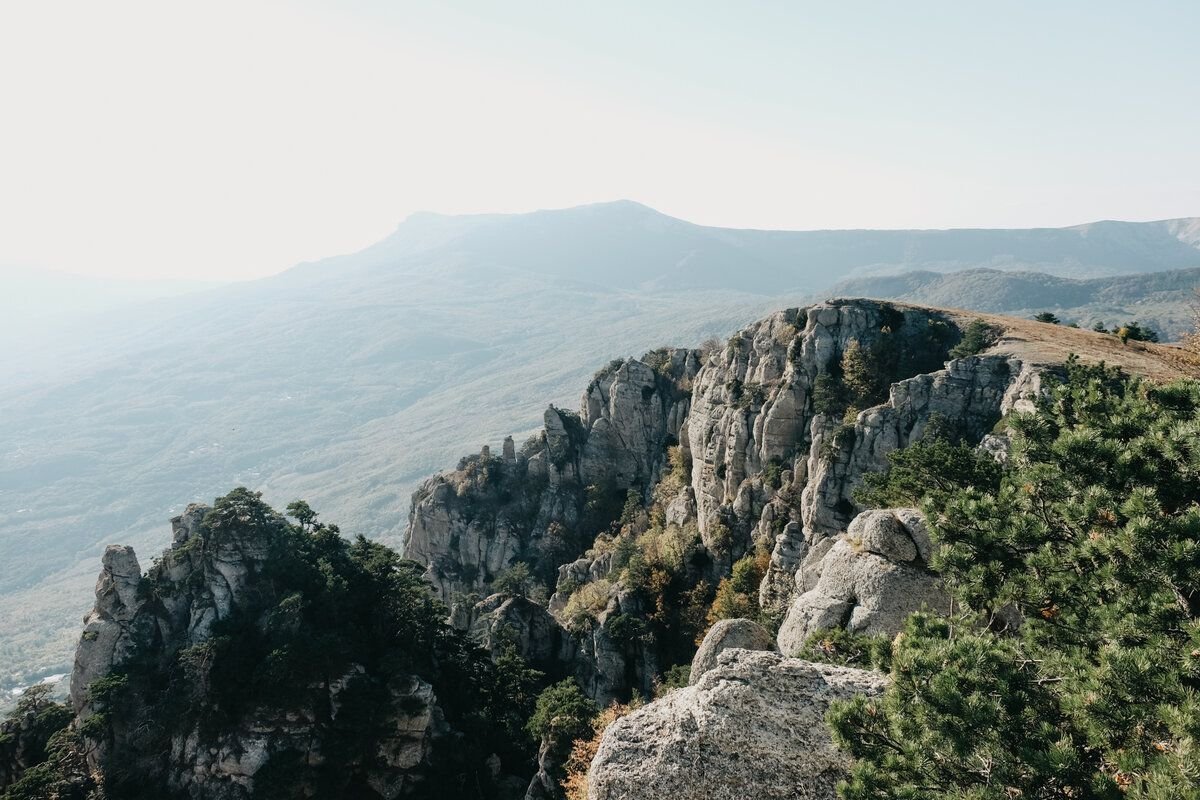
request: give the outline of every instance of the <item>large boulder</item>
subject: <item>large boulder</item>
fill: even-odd
[[[793,654],[799,651],[807,637],[818,630],[838,627],[866,635],[894,635],[902,629],[905,620],[911,613],[922,610],[949,611],[950,600],[939,579],[928,567],[932,546],[920,514],[913,509],[869,510],[855,518],[844,535],[823,552],[815,551],[819,559],[801,569],[798,575],[806,590],[792,602],[778,634],[779,649],[784,653]]]
[[[775,653],[732,649],[720,654],[717,667],[706,672],[695,685],[675,691],[612,724],[604,735],[588,776],[590,800],[744,800],[834,800],[836,783],[845,776],[850,760],[833,743],[824,718],[831,702],[861,694],[877,695],[887,687],[883,674],[785,658]]]
[[[775,640],[767,630],[757,623],[747,619],[730,619],[719,621],[709,630],[693,659],[691,666],[689,685],[695,685],[704,674],[717,666],[719,655],[727,650],[738,649],[757,651],[774,651],[776,647]]]

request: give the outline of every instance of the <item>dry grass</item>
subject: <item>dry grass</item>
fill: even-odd
[[[954,311],[955,315],[967,320],[981,318],[1003,330],[1001,338],[988,352],[1009,353],[1033,364],[1060,364],[1072,353],[1085,362],[1102,362],[1118,366],[1126,372],[1156,381],[1167,381],[1182,377],[1200,377],[1200,356],[1180,346],[1132,341],[1124,343],[1115,335],[996,315],[985,315]]]
[[[1124,344],[1114,335],[995,314],[988,314],[952,308],[937,309],[950,315],[959,326],[964,328],[976,319],[981,319],[1003,331],[1001,338],[986,352],[1012,355],[1034,365],[1054,365],[1063,363],[1072,353],[1087,363],[1102,362],[1119,367],[1128,373],[1161,382],[1183,377],[1200,377],[1200,353],[1182,346],[1130,341]],[[899,303],[892,303],[898,307],[925,309],[930,307]]]

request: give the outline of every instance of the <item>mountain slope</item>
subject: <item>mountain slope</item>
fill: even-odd
[[[978,336],[977,314],[851,298],[775,312],[714,347],[660,350],[608,363],[586,384],[577,412],[550,406],[541,430],[521,445],[470,454],[417,490],[405,537],[408,564],[379,544],[341,538],[302,503],[289,508],[290,523],[243,487],[207,505],[191,505],[171,521],[171,544],[144,574],[132,547],[110,545],[76,652],[68,709],[37,696],[0,728],[0,787],[24,798],[52,784],[58,796],[231,800],[283,796],[544,798],[555,796],[565,768],[591,798],[744,796],[836,798],[835,783],[852,766],[824,726],[830,699],[883,692],[888,681],[844,647],[866,636],[890,644],[914,610],[954,611],[934,560],[935,540],[907,493],[900,508],[872,482],[896,455],[936,460],[942,471],[998,480],[997,466],[1029,458],[1016,436],[1031,426],[999,423],[1059,380],[1071,353],[1159,381],[1196,373],[1200,361],[1177,348],[999,316],[985,317],[990,335]],[[1161,415],[1148,435],[1166,462],[1177,463],[1200,398],[1196,385],[1146,391]],[[656,700],[605,731],[588,724],[600,706],[653,697],[686,683],[691,687]],[[1039,431],[1069,413],[1086,382],[1060,391]],[[1071,533],[1089,543],[1105,537],[1113,512],[1095,505],[1095,524]],[[1072,433],[1057,457],[1097,452],[1096,441]],[[569,757],[574,739],[595,734],[594,762]],[[1186,482],[1162,494],[1188,514],[1194,492]],[[1112,499],[1146,531],[1142,505]],[[1105,441],[1102,451],[1112,463],[1125,458],[1123,447]],[[1189,632],[1166,616],[1186,654]],[[857,660],[849,672],[810,662]],[[1140,428],[1118,414],[1112,424],[1142,436]],[[1191,584],[1162,595],[1172,609]],[[1152,482],[1144,460],[1127,469]]]
[[[307,263],[272,278],[212,289],[84,320],[55,339],[22,336],[0,356],[0,560],[0,688],[65,668],[75,621],[85,606],[95,556],[111,541],[158,549],[163,520],[240,482],[261,490],[272,504],[307,498],[351,531],[397,542],[417,481],[482,443],[537,426],[545,401],[568,402],[598,362],[675,342],[699,342],[774,308],[790,305],[855,273],[922,267],[941,270],[981,264],[1036,265],[1062,272],[1147,271],[1200,264],[1193,221],[1122,223],[1029,231],[741,231],[692,225],[631,202],[527,214],[460,217],[415,214],[385,240],[356,254]]]

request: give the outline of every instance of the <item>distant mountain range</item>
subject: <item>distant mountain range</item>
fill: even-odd
[[[1043,311],[1052,311],[1066,323],[1075,322],[1086,328],[1100,321],[1107,325],[1134,320],[1147,324],[1169,340],[1178,340],[1192,325],[1192,304],[1198,299],[1192,294],[1200,284],[1200,269],[1194,269],[1087,279],[1073,279],[1033,272],[975,269],[943,274],[926,271],[853,279],[839,283],[828,292],[832,296],[869,297],[1022,316],[1028,316]]]
[[[1006,229],[769,231],[706,227],[670,217],[635,202],[621,201],[575,208],[514,215],[445,216],[420,213],[409,218],[392,236],[352,258],[389,263],[435,252],[455,252],[465,263],[514,267],[531,273],[599,283],[609,288],[663,290],[686,288],[742,288],[762,294],[793,290],[818,291],[845,277],[919,270],[944,272],[972,268],[1039,271],[1062,276],[1091,277],[1200,267],[1200,217],[1150,222],[1104,221],[1063,228]]]
[[[277,506],[301,496],[348,532],[395,540],[405,523],[410,492],[423,476],[453,463],[462,452],[536,426],[547,399],[569,408],[596,364],[665,344],[694,344],[711,335],[723,335],[775,308],[820,298],[840,282],[921,269],[925,276],[838,286],[836,292],[896,296],[938,284],[935,273],[987,266],[966,279],[974,289],[921,301],[1012,312],[989,293],[1020,298],[1021,309],[1044,310],[1050,294],[1010,287],[1038,279],[1016,269],[1079,277],[1144,273],[1200,268],[1200,219],[1139,223],[1103,222],[1063,229],[910,231],[756,231],[705,227],[674,219],[635,203],[620,202],[518,215],[412,216],[386,239],[359,253],[306,263],[274,277],[114,309],[71,312],[52,337],[17,326],[0,351],[0,562],[0,686],[64,670],[104,543],[117,541],[155,552],[168,540],[167,520],[188,500],[208,501],[239,483],[260,490]],[[25,307],[63,305],[81,286],[68,284],[25,300]],[[1113,319],[1130,314],[1117,283],[1090,296],[1114,306]],[[1178,273],[1174,289],[1161,289],[1183,308],[1188,273]]]

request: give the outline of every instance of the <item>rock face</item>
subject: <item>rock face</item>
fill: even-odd
[[[919,512],[913,509],[866,511],[854,519],[845,535],[836,539],[815,564],[807,565],[800,573],[806,589],[791,605],[778,634],[780,651],[789,654],[798,652],[809,635],[818,630],[838,627],[868,635],[894,635],[900,631],[908,614],[924,609],[948,613],[950,600],[928,565],[932,546]]]
[[[836,782],[845,776],[849,759],[833,745],[824,717],[831,701],[861,694],[876,695],[884,690],[887,680],[879,673],[811,663],[770,653],[731,649],[720,654],[717,667],[705,673],[695,685],[675,691],[614,723],[605,733],[588,775],[590,800],[741,800],[748,797],[769,800],[834,800]]]
[[[721,653],[731,649],[739,649],[755,651],[774,651],[776,647],[775,640],[767,630],[757,623],[746,619],[720,620],[710,628],[693,659],[690,672],[689,685],[695,685],[704,674],[716,667]]]
[[[323,763],[347,689],[358,690],[369,678],[360,666],[312,687],[310,697],[276,713],[263,706],[228,720],[214,732],[199,724],[171,732],[165,751],[143,752],[144,732],[128,722],[144,711],[148,698],[127,699],[117,715],[95,700],[91,689],[97,680],[132,668],[167,672],[181,651],[203,652],[218,626],[239,616],[255,618],[271,590],[266,573],[273,546],[271,531],[284,523],[278,518],[260,519],[242,528],[204,523],[208,506],[193,505],[173,521],[173,547],[143,576],[132,548],[111,545],[105,553],[93,611],[86,618],[71,681],[71,702],[79,722],[103,718],[109,730],[87,754],[90,769],[105,773],[110,757],[122,761],[121,768],[195,800],[237,800],[254,797],[256,774],[271,762],[303,755],[302,764],[310,768]],[[431,685],[416,675],[404,675],[383,687],[379,702],[396,711],[389,722],[389,733],[379,741],[375,759],[344,764],[344,769],[360,771],[357,781],[385,799],[403,797],[420,784],[435,745],[452,734]],[[207,686],[208,676],[201,660],[188,675],[199,686]]]
[[[87,687],[96,678],[108,674],[114,666],[129,658],[141,633],[148,633],[144,618],[138,616],[144,603],[138,592],[142,577],[140,565],[132,548],[118,545],[109,545],[102,558],[102,569],[96,585],[96,604],[84,621],[84,628],[76,653],[70,690],[71,705],[76,713],[88,711]]]
[[[691,411],[683,438],[690,459],[695,513],[707,546],[715,544],[715,531],[732,533],[733,558],[757,545],[772,549],[771,564],[759,595],[765,609],[783,611],[799,590],[797,572],[813,548],[844,531],[858,511],[852,493],[865,473],[887,468],[887,454],[920,438],[929,422],[937,417],[972,440],[980,440],[1006,411],[1019,406],[1040,387],[1038,370],[1004,355],[980,355],[945,361],[959,332],[947,316],[928,309],[901,308],[871,301],[833,301],[806,309],[781,312],[737,334],[723,353],[714,355],[696,378]],[[867,401],[871,407],[840,417],[848,401],[829,401],[844,379],[841,361],[852,347],[864,354],[877,397]]]
[[[598,374],[582,395],[579,415],[552,407],[545,412],[543,430],[509,458],[497,459],[481,456],[465,458],[457,470],[428,479],[414,495],[403,547],[404,555],[428,565],[427,575],[442,598],[451,604],[460,593],[487,593],[495,577],[518,560],[542,566],[543,578],[551,580],[558,566],[581,554],[597,531],[581,530],[598,521],[586,519],[585,504],[599,494],[613,497],[618,511],[628,489],[648,492],[664,466],[667,446],[676,443],[689,406],[687,388],[700,367],[697,350],[665,350],[646,356],[655,366],[633,359],[612,363]]]

